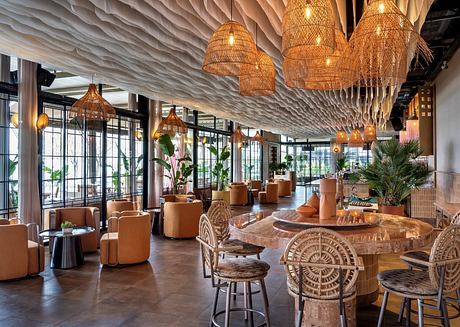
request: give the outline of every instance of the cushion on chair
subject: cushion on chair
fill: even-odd
[[[215,274],[219,277],[225,279],[254,279],[259,277],[261,278],[265,276],[270,268],[269,264],[263,261],[255,259],[247,258],[229,258],[220,260],[218,266],[215,271]]]
[[[260,254],[264,249],[264,247],[259,246],[244,242],[237,239],[230,239],[222,241],[221,245],[225,247],[230,246],[238,246],[243,247],[237,251],[233,251],[227,252],[227,254],[235,256],[248,256]]]
[[[412,252],[408,252],[404,253],[404,256],[415,259],[423,261],[429,262],[429,253],[428,253],[424,251],[410,251]],[[410,267],[416,268],[422,270],[428,270],[428,267],[426,266],[411,262],[407,261],[402,257],[401,259]]]
[[[437,288],[431,284],[428,272],[417,270],[397,269],[380,272],[377,277],[383,287],[393,291],[408,295],[436,296],[438,292]]]

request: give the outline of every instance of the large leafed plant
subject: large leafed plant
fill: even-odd
[[[229,167],[225,168],[225,163],[230,156],[230,152],[228,146],[224,146],[219,153],[216,147],[211,145],[209,148],[210,152],[215,156],[215,164],[212,171],[213,176],[216,178],[217,184],[217,191],[224,191],[229,179]]]
[[[400,144],[398,140],[393,139],[388,141],[377,141],[373,150],[373,162],[366,167],[360,169],[357,173],[359,177],[363,177],[368,181],[370,189],[374,190],[381,199],[383,205],[392,206],[399,206],[411,194],[411,189],[419,187],[426,183],[430,173],[426,165],[415,160],[422,154],[418,141],[411,141],[406,143]]]
[[[166,159],[158,158],[151,159],[161,166],[165,168],[166,172],[164,176],[170,180],[173,194],[177,194],[180,186],[186,185],[189,181],[188,179],[192,174],[195,166],[191,164],[192,160],[188,154],[178,159],[178,154],[179,150],[175,148],[170,136],[167,134],[165,134],[160,136],[159,140],[158,140],[161,152],[165,155]]]

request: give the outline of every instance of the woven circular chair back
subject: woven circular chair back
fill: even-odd
[[[436,263],[436,265],[429,267],[429,274],[432,284],[439,288],[441,273],[441,267],[445,266],[444,291],[446,294],[454,291],[460,288],[460,225],[452,224],[439,234],[435,241],[431,250],[430,259],[430,263]]]
[[[330,299],[338,299],[340,290],[339,267],[342,267],[343,289],[344,294],[347,295],[354,292],[354,288],[358,275],[358,268],[359,262],[357,253],[349,241],[339,234],[331,230],[323,228],[314,228],[301,232],[293,237],[285,249],[284,258],[288,264],[284,265],[287,273],[288,283],[292,286],[298,289],[299,285],[299,266],[303,265],[302,284],[302,293],[307,297],[325,300]]]
[[[221,242],[230,238],[229,220],[231,217],[231,211],[229,205],[225,201],[221,200],[214,200],[211,205],[208,211],[207,216],[211,224],[213,225],[218,241]]]
[[[217,267],[218,263],[218,252],[216,251],[218,247],[218,240],[212,224],[210,222],[206,214],[202,214],[200,218],[199,225],[199,237],[202,241],[208,245],[207,247],[202,244],[201,249],[205,263],[208,268],[211,268],[211,261],[213,265],[212,269],[213,268]]]
[[[460,225],[460,211],[457,211],[453,216],[451,220],[451,224]]]

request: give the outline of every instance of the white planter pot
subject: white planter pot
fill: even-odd
[[[73,230],[73,228],[62,228],[63,235],[64,234],[72,234]]]

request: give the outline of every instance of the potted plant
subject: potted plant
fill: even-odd
[[[164,176],[170,180],[171,184],[172,194],[178,194],[180,187],[184,187],[189,181],[188,179],[193,172],[195,165],[191,164],[192,159],[187,155],[177,159],[177,150],[172,142],[170,135],[166,134],[162,134],[158,140],[161,152],[166,156],[166,160],[159,158],[153,158],[152,160],[158,164],[166,169],[166,173]]]
[[[297,180],[296,172],[293,170],[293,166],[294,158],[292,155],[288,154],[285,157],[286,168],[288,172],[288,178],[291,182],[291,191],[294,192],[295,192],[296,188]]]
[[[420,187],[426,183],[430,173],[426,165],[419,163],[415,160],[422,154],[418,141],[412,141],[402,144],[397,140],[393,139],[388,141],[376,142],[373,152],[373,162],[366,167],[359,169],[357,173],[358,176],[366,179],[369,184],[369,188],[375,191],[378,195],[382,213],[394,214],[404,216],[404,207],[403,203],[410,194],[412,189]]]
[[[274,175],[278,169],[278,163],[274,162],[271,162],[268,166],[268,167],[270,174],[271,177],[274,177]]]
[[[77,226],[76,225],[68,221],[65,221],[61,223],[61,228],[63,233],[66,234],[71,234],[73,232],[73,228]]]
[[[212,200],[222,199],[229,204],[230,202],[230,191],[226,190],[229,178],[229,167],[225,168],[225,162],[230,158],[230,152],[228,146],[224,146],[219,152],[216,147],[211,145],[208,149],[215,157],[215,163],[211,174],[215,177],[217,186],[217,190],[212,191]]]

